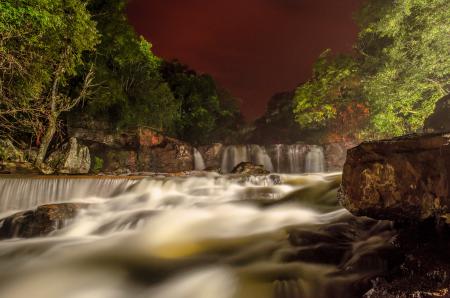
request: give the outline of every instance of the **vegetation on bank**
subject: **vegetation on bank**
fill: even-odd
[[[431,114],[438,99],[449,93],[450,83],[450,9],[450,2],[446,0],[413,0],[391,1],[367,0],[357,16],[360,31],[353,56],[331,55],[328,50],[320,56],[314,67],[312,79],[297,88],[294,97],[294,112],[296,121],[302,129],[327,129],[329,140],[365,139],[394,136],[418,131],[422,129],[425,119]]]
[[[5,0],[0,2],[0,133],[18,142],[30,143],[39,147],[36,163],[39,167],[45,158],[52,141],[64,128],[64,120],[68,113],[81,114],[94,118],[106,119],[118,128],[124,128],[145,125],[193,143],[209,142],[219,139],[243,122],[236,100],[226,92],[219,88],[210,76],[198,74],[178,62],[167,62],[154,55],[149,42],[137,35],[127,21],[125,11],[127,0],[36,0],[32,1],[18,0]]]

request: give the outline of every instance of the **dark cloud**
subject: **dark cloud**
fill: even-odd
[[[351,17],[358,7],[360,0],[133,0],[129,7],[129,19],[136,29],[154,44],[154,52],[167,59],[176,58],[201,72],[210,73],[223,86],[242,99],[243,103],[242,110],[250,120],[264,113],[267,101],[274,92],[292,89],[299,83],[310,78],[312,64],[318,55],[326,48],[341,52],[350,50],[357,34],[357,28]]]

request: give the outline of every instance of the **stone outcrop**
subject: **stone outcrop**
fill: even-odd
[[[364,215],[379,219],[420,221],[431,218],[438,218],[450,211],[450,134],[433,134],[431,135],[411,135],[390,140],[366,142],[348,151],[347,158],[344,168],[342,185],[340,193],[340,203],[355,215]]]
[[[425,121],[424,130],[428,132],[450,132],[450,94],[439,100],[436,104],[435,110],[431,116]]]
[[[85,174],[89,173],[91,165],[91,159],[89,149],[88,147],[79,143],[75,137],[71,137],[68,143],[62,145],[61,149],[52,152],[47,160],[47,163],[51,168],[56,169],[57,172],[63,174]]]
[[[219,143],[215,143],[215,144],[203,146],[198,147],[198,150],[201,154],[203,158],[205,165],[207,169],[220,169],[221,166],[222,154],[225,147],[223,144]]]
[[[79,120],[70,119],[68,132],[71,137],[76,137],[89,147],[92,159],[91,168],[92,172],[98,172],[118,174],[123,174],[139,172],[167,172],[171,173],[194,170],[193,147],[182,141],[165,136],[153,128],[143,127],[139,127],[121,130],[114,129],[108,122],[99,120],[85,119]]]
[[[250,162],[242,162],[235,166],[231,172],[233,174],[255,175],[263,175],[271,173],[265,169],[263,165],[256,165]]]
[[[49,234],[63,227],[67,222],[69,220],[75,217],[78,211],[86,205],[81,204],[69,203],[62,203],[60,204],[49,204],[40,206],[33,210],[19,212],[0,220],[0,239],[7,239],[16,237],[23,238],[30,238],[48,235]]]

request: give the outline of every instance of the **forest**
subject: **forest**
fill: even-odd
[[[90,1],[76,0],[39,0],[35,1],[19,0],[9,0],[0,2],[0,96],[0,133],[17,142],[31,143],[40,147],[36,162],[38,167],[44,160],[53,139],[64,134],[65,120],[68,116],[82,114],[93,119],[104,119],[119,129],[138,126],[148,126],[171,136],[177,137],[194,144],[223,139],[242,124],[242,118],[237,101],[207,74],[199,74],[177,61],[165,61],[153,54],[151,43],[138,35],[128,23],[126,15],[127,0],[94,0]]]
[[[5,0],[0,5],[0,133],[23,147],[31,145],[39,147],[36,165],[43,163],[53,140],[64,135],[65,121],[71,115],[105,120],[118,129],[140,126],[147,126],[195,145],[216,142],[235,143],[254,139],[241,114],[238,100],[226,90],[222,88],[207,74],[200,74],[178,61],[166,61],[153,53],[151,42],[138,35],[127,21],[125,0],[63,0]],[[449,39],[450,33],[450,3],[445,0],[376,1],[367,0],[355,16],[360,32],[352,53],[342,54],[326,50],[319,56],[313,68],[311,79],[297,87],[288,100],[284,99],[276,120],[266,116],[255,123],[270,123],[263,127],[262,135],[274,127],[278,136],[285,128],[298,139],[307,136],[315,142],[357,141],[383,138],[421,131],[425,120],[432,113],[438,99],[449,93],[450,73]]]

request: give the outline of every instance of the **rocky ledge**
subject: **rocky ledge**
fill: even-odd
[[[450,208],[450,133],[439,133],[441,134],[412,135],[386,140],[366,142],[348,151],[339,196],[340,203],[355,215],[371,217],[377,219],[388,219],[395,223],[398,235],[393,243],[402,257],[401,263],[383,277],[373,280],[374,286],[364,297],[370,298],[387,297],[450,297],[450,231],[448,227]]]

